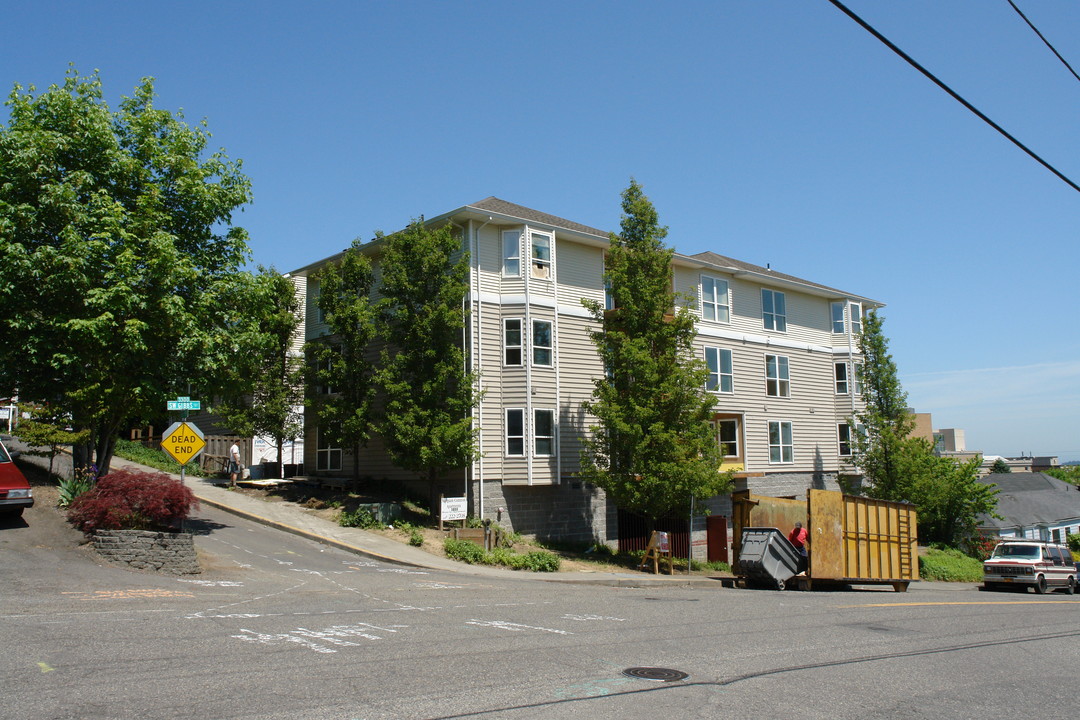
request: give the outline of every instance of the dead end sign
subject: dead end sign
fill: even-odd
[[[163,435],[161,445],[163,449],[177,461],[180,465],[184,465],[202,452],[206,445],[205,437],[201,430],[191,422],[174,422]]]

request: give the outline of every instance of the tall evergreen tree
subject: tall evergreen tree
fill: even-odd
[[[380,430],[393,463],[428,480],[433,497],[437,481],[449,470],[468,467],[478,452],[472,414],[477,401],[474,375],[466,370],[464,298],[468,288],[468,256],[449,225],[434,229],[427,227],[422,218],[411,222],[407,229],[385,237],[381,262],[380,313],[385,343],[377,378],[385,404]]]
[[[355,460],[370,438],[372,425],[372,406],[375,387],[371,345],[376,336],[376,306],[371,300],[374,278],[370,260],[360,249],[362,243],[357,239],[339,261],[328,265],[316,277],[319,288],[316,304],[331,332],[330,336],[309,342],[305,349],[309,365],[308,402],[318,420],[318,443],[328,443],[350,449]],[[353,462],[353,481],[360,481],[359,462]]]
[[[657,518],[688,513],[692,498],[701,500],[729,490],[730,474],[720,473],[721,454],[711,424],[714,400],[705,390],[707,368],[693,355],[692,344],[696,333],[694,317],[685,302],[680,304],[672,288],[672,251],[663,244],[667,229],[659,225],[657,211],[635,181],[622,193],[623,216],[619,235],[611,234],[605,274],[615,309],[606,311],[600,303],[586,301],[586,306],[601,328],[590,333],[607,372],[595,381],[593,397],[584,408],[598,419],[583,443],[582,477],[604,489],[618,507],[645,516],[652,525]]]

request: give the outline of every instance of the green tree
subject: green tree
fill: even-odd
[[[1080,465],[1072,464],[1074,465],[1067,465],[1056,468],[1051,468],[1045,471],[1048,474],[1063,481],[1076,485],[1080,485]]]
[[[477,455],[477,434],[472,417],[478,398],[475,389],[476,377],[466,369],[464,298],[468,288],[468,257],[449,224],[438,228],[428,228],[420,218],[400,232],[382,238],[381,314],[383,338],[388,346],[383,350],[377,378],[385,403],[380,431],[394,464],[427,479],[433,502],[436,483],[447,471],[467,467]]]
[[[601,327],[590,334],[607,372],[595,381],[593,396],[583,407],[598,419],[583,443],[582,478],[603,488],[618,507],[643,515],[652,526],[661,517],[688,514],[692,498],[701,500],[730,490],[730,474],[720,473],[720,451],[710,421],[713,415],[713,399],[705,390],[707,370],[691,349],[696,332],[691,310],[672,292],[672,251],[663,244],[667,229],[659,225],[657,212],[638,184],[633,180],[622,196],[621,234],[611,234],[605,276],[615,307],[607,312],[599,302],[585,300],[586,307]]]
[[[100,473],[107,472],[118,432],[127,420],[160,416],[166,398],[193,379],[212,386],[220,376],[220,364],[233,358],[228,331],[245,309],[237,306],[234,289],[237,271],[248,256],[245,230],[232,225],[232,212],[250,200],[250,182],[221,151],[204,157],[209,134],[204,123],[190,128],[181,116],[155,106],[153,79],[145,78],[114,112],[103,99],[99,76],[82,77],[72,68],[63,82],[42,93],[16,85],[8,98],[9,124],[0,127],[0,284],[0,393],[17,392],[26,400],[49,401],[70,414],[75,427],[90,430],[90,447]]]
[[[980,514],[994,515],[996,507],[996,488],[977,481],[981,457],[962,463],[952,458],[934,456],[932,443],[925,439],[911,436],[915,421],[907,405],[907,397],[897,377],[897,368],[888,349],[888,342],[882,331],[883,318],[873,309],[865,316],[858,346],[863,358],[860,374],[866,408],[851,421],[858,431],[853,435],[851,466],[853,473],[862,473],[862,489],[868,496],[885,500],[910,502],[917,506],[919,539],[955,545],[973,532]]]
[[[371,346],[376,334],[376,306],[371,300],[374,279],[371,262],[361,249],[362,242],[356,239],[339,261],[328,265],[314,278],[320,286],[316,304],[331,332],[331,336],[307,343],[306,349],[309,365],[309,386],[308,403],[318,420],[318,434],[321,441],[352,449],[354,460],[370,439],[374,390],[374,366],[371,360]],[[353,480],[359,482],[359,462],[353,462]]]
[[[1012,471],[1008,463],[1003,458],[999,457],[991,464],[990,473],[1011,473]]]
[[[25,453],[49,459],[48,475],[52,476],[55,457],[61,452],[63,447],[77,445],[87,441],[88,431],[77,432],[69,429],[69,420],[66,413],[49,404],[20,403],[19,410],[22,417],[17,426],[16,433],[19,438],[30,447]]]
[[[303,354],[293,349],[300,320],[301,304],[292,281],[274,270],[260,267],[258,275],[251,278],[247,289],[251,297],[247,304],[252,310],[233,334],[244,349],[231,366],[233,377],[231,390],[214,409],[222,415],[233,431],[243,435],[273,438],[279,460],[279,477],[284,478],[283,443],[295,440],[303,431],[303,412],[306,367]]]
[[[863,359],[859,370],[865,404],[864,410],[856,415],[852,424],[858,431],[853,433],[851,464],[862,472],[865,493],[870,496],[887,500],[901,500],[904,479],[902,470],[904,455],[913,450],[910,435],[914,427],[914,419],[907,405],[907,396],[898,380],[896,364],[888,350],[888,341],[882,331],[883,317],[875,310],[871,310],[864,316],[862,331],[858,339],[859,350]]]

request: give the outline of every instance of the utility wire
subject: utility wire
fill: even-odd
[[[828,0],[889,48],[977,116],[1076,191],[1080,192],[1080,185],[1078,185],[1036,154],[1017,139],[963,98],[862,19],[838,0]]]
[[[1078,81],[1080,81],[1080,76],[1043,35],[1021,10],[1017,6],[1012,0],[1007,0],[1010,5],[1055,55],[1059,59]]]

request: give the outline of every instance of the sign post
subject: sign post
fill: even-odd
[[[161,445],[163,449],[181,465],[181,480],[183,484],[185,477],[185,467],[188,462],[201,454],[206,445],[205,437],[201,430],[192,423],[182,421],[173,423],[163,434]]]

